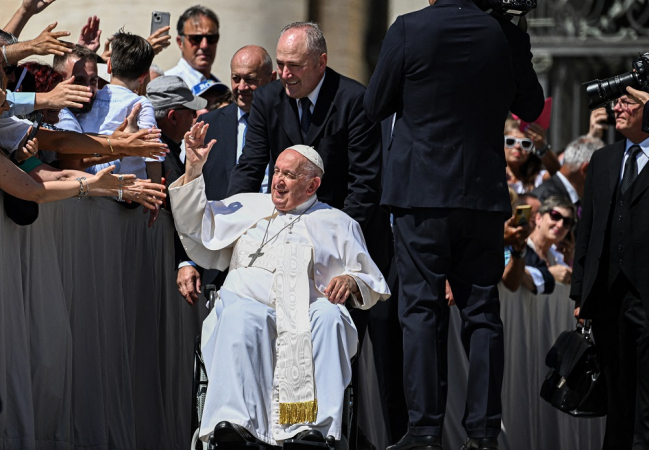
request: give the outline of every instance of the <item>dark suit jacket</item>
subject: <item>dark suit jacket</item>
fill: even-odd
[[[611,214],[614,208],[614,203],[621,173],[626,141],[620,141],[603,148],[594,153],[589,165],[582,207],[582,212],[575,254],[571,291],[571,297],[576,300],[581,300],[581,316],[590,318],[598,303],[607,301],[607,289],[594,288],[597,281],[605,277],[609,262],[606,257]],[[628,244],[624,246],[624,255],[625,267],[632,267],[630,281],[638,291],[646,306],[649,299],[649,176],[649,167],[644,167],[632,185],[632,198],[630,208],[630,229],[625,233]]]
[[[306,140],[302,139],[298,117],[297,102],[287,96],[279,79],[256,90],[249,119],[244,151],[231,176],[228,195],[244,192],[258,192],[268,163],[272,166],[280,152],[294,144],[306,144],[314,147],[323,159],[325,174],[317,193],[319,200],[344,211],[361,225],[370,253],[380,269],[388,263],[388,217],[379,207],[381,175],[381,132],[379,126],[367,120],[363,107],[364,86],[328,68],[313,112],[312,120]]]
[[[223,108],[217,109],[199,117],[197,121],[203,121],[209,124],[205,142],[214,139],[218,140],[213,147],[203,168],[203,172],[206,189],[207,200],[221,200],[227,197],[231,173],[236,164],[237,137],[238,123],[238,106],[234,103]]]
[[[366,92],[364,104],[369,118],[378,122],[396,112],[397,116],[383,184],[382,204],[405,208],[424,207],[442,207],[511,212],[505,173],[506,164],[503,151],[503,126],[509,110],[531,123],[541,114],[544,102],[542,89],[532,67],[529,36],[509,22],[501,22],[480,10],[472,0],[438,0],[435,5],[397,18],[385,37],[378,64]]]
[[[562,196],[570,201],[570,196],[567,190],[562,182],[559,178],[557,173],[534,189],[531,193],[537,196],[540,201],[542,202],[549,197],[554,196]]]

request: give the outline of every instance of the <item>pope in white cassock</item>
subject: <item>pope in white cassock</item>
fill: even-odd
[[[204,441],[213,431],[217,442],[235,442],[242,439],[280,446],[288,438],[311,439],[331,435],[340,440],[344,390],[351,380],[350,358],[356,353],[358,336],[355,326],[344,304],[364,309],[390,296],[386,282],[369,255],[359,224],[342,212],[318,201],[316,196],[324,171],[322,160],[314,148],[298,145],[283,151],[276,161],[271,194],[239,194],[221,201],[206,201],[202,169],[213,143],[203,144],[207,125],[198,122],[186,136],[186,174],[169,187],[176,228],[188,254],[202,268],[230,269],[216,304],[203,326],[202,349],[209,381],[200,434]]]

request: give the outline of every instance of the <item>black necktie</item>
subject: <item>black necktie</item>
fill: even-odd
[[[636,157],[641,150],[640,146],[636,145],[632,145],[628,151],[628,156],[626,161],[623,175],[622,180],[620,186],[620,192],[623,194],[630,188],[633,182],[638,176],[638,169]]]
[[[311,106],[311,102],[308,97],[300,98],[300,103],[302,110],[302,114],[300,124],[303,139],[307,139],[306,138],[311,122],[311,112],[310,108]]]
[[[245,146],[246,137],[247,129],[247,122],[249,115],[249,113],[244,113],[241,117],[242,121],[243,119],[244,129],[242,137],[242,144],[241,148],[243,149]]]

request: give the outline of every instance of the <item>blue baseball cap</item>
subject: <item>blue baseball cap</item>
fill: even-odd
[[[230,90],[226,84],[212,80],[206,80],[196,85],[192,89],[192,93],[197,96],[201,96],[208,91],[214,89],[220,94],[222,94]]]

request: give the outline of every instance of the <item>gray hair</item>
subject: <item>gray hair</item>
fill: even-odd
[[[317,165],[305,158],[304,157],[305,161],[301,164],[300,171],[304,175],[309,179],[317,177],[321,179],[323,178],[323,172]]]
[[[152,63],[149,70],[151,71],[149,72],[153,72],[161,76],[164,76],[164,72],[157,64],[153,63]]]
[[[580,136],[580,137],[569,143],[564,153],[564,165],[579,168],[584,162],[589,162],[594,152],[604,146],[604,144],[602,140],[598,138],[589,136]]]
[[[294,29],[302,29],[305,31],[307,39],[307,50],[317,58],[324,53],[327,53],[327,47],[324,35],[318,24],[314,22],[295,22],[284,27],[279,36],[280,39],[285,32]]]

